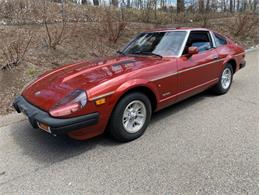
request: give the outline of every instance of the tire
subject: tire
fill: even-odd
[[[230,88],[232,84],[233,76],[233,69],[231,64],[227,63],[228,64],[225,64],[223,71],[222,71],[218,82],[212,89],[215,94],[220,95],[227,93]],[[225,79],[226,77],[226,81],[224,81]],[[230,78],[227,78],[228,77]]]
[[[122,98],[116,106],[114,110],[110,119],[108,130],[112,137],[118,141],[125,142],[131,141],[138,138],[143,134],[150,122],[152,110],[150,101],[147,96],[142,93],[134,92],[129,94]]]

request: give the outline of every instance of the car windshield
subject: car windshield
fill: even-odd
[[[142,33],[135,38],[122,52],[125,54],[155,55],[160,56],[177,56],[180,52],[184,40],[187,33],[186,31],[174,31],[170,32],[158,32],[146,33]]]

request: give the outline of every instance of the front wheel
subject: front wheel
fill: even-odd
[[[124,141],[124,142],[133,140],[141,136],[144,132],[148,125],[150,121],[151,115],[152,110],[150,101],[147,96],[143,94],[138,92],[133,93],[129,94],[122,98],[117,105],[111,116],[109,126],[109,131],[113,138],[119,141]]]
[[[233,69],[231,64],[227,63],[224,68],[219,79],[218,83],[213,87],[213,91],[217,94],[222,95],[220,94],[225,94],[230,88],[232,83],[233,77]]]

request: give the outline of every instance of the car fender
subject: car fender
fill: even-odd
[[[115,93],[114,97],[116,97],[116,102],[126,93],[131,90],[135,88],[141,87],[145,87],[152,91],[154,94],[156,98],[157,103],[159,99],[159,94],[157,93],[156,86],[152,83],[149,81],[145,79],[134,79],[129,81],[128,81],[120,85],[115,91]]]
[[[227,56],[224,61],[222,67],[223,65],[222,69],[223,67],[224,69],[224,65],[230,61],[235,61],[236,65],[236,68],[235,73],[238,67],[238,63],[239,63],[235,56],[230,54],[230,55]]]

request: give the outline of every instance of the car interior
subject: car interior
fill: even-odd
[[[213,44],[212,44],[209,32],[205,31],[192,31],[190,34],[185,47],[183,54],[188,54],[188,48],[191,47],[197,47],[200,53],[201,52],[206,51],[212,48],[213,46]]]

